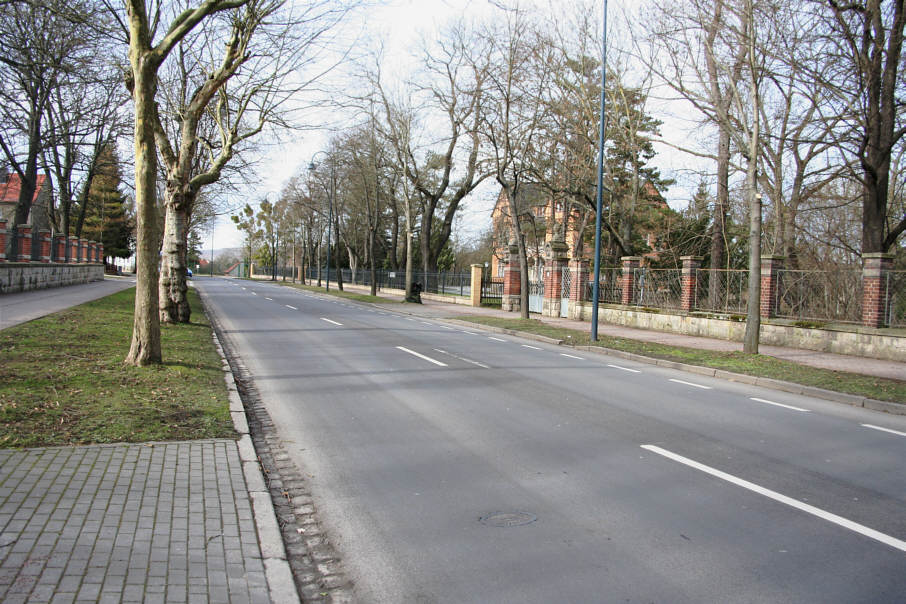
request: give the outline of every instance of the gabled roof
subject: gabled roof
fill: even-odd
[[[22,184],[19,174],[13,173],[8,175],[5,182],[0,182],[0,203],[17,203],[19,198]],[[36,178],[36,186],[34,195],[32,202],[34,203],[47,179],[47,174],[38,174]]]

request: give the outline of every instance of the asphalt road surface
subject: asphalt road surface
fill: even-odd
[[[135,277],[113,277],[95,282],[0,295],[0,329],[6,328],[54,313],[73,306],[89,302],[135,286]]]
[[[362,602],[906,602],[906,418],[568,349],[408,316],[340,300],[265,283],[217,279],[198,282],[250,373],[288,451],[310,479],[320,512]]]

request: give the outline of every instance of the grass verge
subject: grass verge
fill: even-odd
[[[534,319],[525,320],[478,316],[459,316],[454,318],[480,324],[535,334],[561,340],[574,346],[597,346],[662,359],[755,376],[787,381],[809,386],[886,401],[906,403],[906,381],[896,380],[810,367],[764,355],[751,355],[740,352],[717,352],[600,335],[596,343],[591,342],[589,332],[553,326]]]
[[[204,314],[196,291],[189,289],[189,299],[193,309],[192,324],[162,325],[162,346],[165,363],[160,366],[138,368],[122,364],[131,343],[134,301],[134,288],[83,305],[1,331],[0,339],[0,448],[235,437],[221,363],[211,338],[211,327]]]

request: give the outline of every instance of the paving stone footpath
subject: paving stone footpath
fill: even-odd
[[[235,440],[204,440],[199,441],[0,450],[0,602],[11,604],[22,602],[155,602],[178,603],[205,602],[241,603],[271,602],[252,506],[237,445]]]

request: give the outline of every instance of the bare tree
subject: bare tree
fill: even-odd
[[[819,6],[825,18],[826,48],[836,60],[827,71],[816,75],[837,96],[836,106],[851,120],[853,137],[841,139],[841,146],[857,160],[858,168],[852,175],[862,184],[862,253],[888,252],[906,229],[906,212],[899,216],[890,216],[888,203],[891,186],[891,165],[893,153],[906,133],[906,100],[906,71],[904,67],[904,31],[906,27],[906,8],[903,0],[873,0],[846,2],[827,0]]]
[[[512,243],[517,249],[521,275],[520,304],[521,318],[529,318],[529,281],[526,243],[520,219],[524,193],[532,181],[537,149],[543,144],[542,138],[548,113],[546,104],[540,102],[540,92],[550,85],[553,76],[551,50],[552,46],[532,24],[527,13],[522,8],[502,9],[501,26],[487,28],[483,34],[490,53],[492,68],[488,70],[487,85],[490,101],[482,115],[481,129],[488,148],[490,168],[508,203],[512,233]]]

